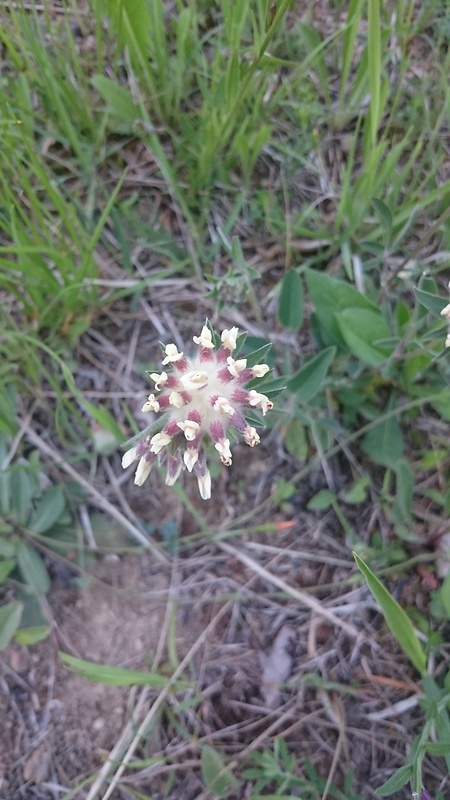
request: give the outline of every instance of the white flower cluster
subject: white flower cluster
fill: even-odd
[[[268,397],[253,389],[247,390],[244,385],[255,378],[263,378],[270,369],[265,363],[248,367],[246,358],[233,359],[232,354],[236,347],[239,330],[235,327],[222,331],[220,345],[216,350],[210,328],[205,324],[200,335],[192,337],[199,350],[190,360],[172,344],[166,345],[162,366],[173,366],[173,371],[150,374],[159,395],[150,394],[141,411],[164,412],[166,417],[162,430],[152,436],[148,436],[124,454],[121,465],[125,468],[138,460],[134,483],[141,486],[148,476],[154,463],[165,464],[167,468],[166,484],[173,485],[183,468],[196,475],[201,497],[206,500],[211,497],[211,477],[207,467],[204,441],[212,441],[224,466],[232,465],[232,455],[227,430],[232,429],[243,436],[245,442],[252,447],[260,443],[260,438],[255,428],[248,424],[244,415],[246,410],[257,407],[264,415],[274,406]]]

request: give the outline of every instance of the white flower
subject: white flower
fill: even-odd
[[[236,348],[237,337],[239,333],[239,330],[236,326],[230,329],[226,329],[222,331],[221,336],[222,345],[226,348],[232,351]]]
[[[255,428],[250,426],[244,431],[244,439],[247,444],[252,447],[260,443],[260,438]]]
[[[230,448],[230,443],[229,439],[225,439],[216,443],[215,447],[219,452],[222,463],[227,466],[231,465],[232,461],[232,456]]]
[[[129,466],[138,458],[137,451],[137,447],[133,447],[124,453],[121,463],[124,470]]]
[[[211,495],[211,478],[209,470],[206,470],[206,473],[202,476],[197,476],[199,490],[201,497],[205,500],[210,499]]]
[[[249,392],[248,401],[251,407],[259,407],[262,411],[264,417],[266,413],[267,411],[273,408],[273,404],[268,397],[263,394],[258,393],[256,390],[252,390]]]
[[[138,486],[143,485],[149,474],[152,468],[152,464],[147,462],[145,457],[141,457],[135,474],[134,483]]]
[[[216,411],[220,414],[227,414],[232,415],[234,412],[234,408],[226,397],[219,396],[216,400],[213,407],[215,411]]]
[[[150,452],[157,454],[172,441],[172,437],[165,433],[161,432],[156,434],[151,438],[150,443]]]
[[[440,314],[447,319],[450,320],[450,304],[449,304],[441,310]]]
[[[142,412],[146,412],[153,411],[157,413],[160,409],[160,405],[154,394],[150,394],[147,401],[144,404],[142,408]]]
[[[189,448],[184,451],[183,458],[184,463],[189,472],[192,472],[194,466],[198,459],[199,454],[198,450],[193,448]]]
[[[236,360],[229,356],[227,359],[228,370],[233,377],[237,377],[247,366],[247,361],[245,358]]]
[[[180,393],[176,391],[172,391],[170,395],[169,396],[169,404],[177,408],[182,408],[184,405],[184,401],[183,397]]]
[[[150,374],[150,378],[154,381],[156,390],[159,391],[161,387],[165,385],[168,379],[168,376],[166,372],[162,372],[161,374],[153,373]]]
[[[445,341],[445,347],[450,347],[450,334],[448,334]]]
[[[166,365],[170,363],[175,363],[179,361],[183,358],[183,352],[179,352],[175,344],[167,344],[165,348],[166,357],[162,360],[162,364]]]
[[[178,427],[184,432],[185,437],[187,441],[193,441],[196,437],[200,427],[199,423],[192,420],[185,421],[181,421],[177,422]]]
[[[189,391],[201,388],[205,386],[208,382],[208,373],[204,371],[195,370],[188,373],[184,374],[180,377],[180,381],[182,385],[185,390]]]
[[[265,376],[270,370],[269,366],[265,364],[259,364],[261,365],[256,365],[251,368],[252,373],[253,377],[257,378],[261,378]]]
[[[182,463],[179,463],[173,471],[168,470],[165,481],[166,485],[170,486],[174,484],[179,476],[181,471],[183,467]]]
[[[204,348],[209,349],[214,349],[214,344],[212,341],[212,336],[211,332],[205,324],[202,329],[200,337],[194,336],[193,341],[198,345]]]

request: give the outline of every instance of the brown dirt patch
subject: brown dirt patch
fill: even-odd
[[[0,728],[1,797],[28,800],[54,797],[50,785],[67,786],[100,766],[117,739],[129,714],[130,690],[91,682],[69,671],[58,658],[58,649],[96,663],[148,669],[157,649],[165,611],[164,603],[146,599],[144,593],[167,590],[167,578],[143,555],[103,561],[93,570],[93,583],[85,590],[57,588],[50,596],[50,607],[55,622],[52,637],[31,647],[10,646],[3,656],[2,713]]]

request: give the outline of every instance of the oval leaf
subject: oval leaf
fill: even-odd
[[[365,563],[357,554],[353,553],[356,562],[365,579],[372,594],[379,605],[388,626],[398,643],[412,663],[421,674],[425,674],[426,666],[426,657],[412,624],[407,614]]]
[[[37,505],[35,515],[29,526],[30,530],[37,534],[42,534],[49,530],[59,519],[65,509],[65,496],[60,486],[54,486],[47,490],[43,495]]]
[[[357,308],[350,308],[336,315],[340,331],[350,351],[359,359],[370,366],[377,366],[387,359],[392,353],[394,348],[393,344],[382,341],[392,337],[390,329],[381,314]]]
[[[301,279],[298,273],[294,270],[290,270],[283,278],[278,309],[278,317],[281,324],[286,328],[293,330],[297,330],[301,327],[303,319],[303,288]]]
[[[0,608],[0,651],[6,648],[10,642],[20,623],[23,609],[23,604],[19,602],[12,602]]]
[[[287,385],[288,389],[296,394],[296,398],[299,403],[308,403],[318,393],[324,382],[330,366],[336,354],[336,347],[329,347],[308,361],[289,381]]]
[[[414,293],[418,301],[435,317],[439,317],[443,308],[446,306],[446,299],[434,294],[422,290],[414,287]]]
[[[37,594],[46,594],[50,587],[50,579],[45,565],[42,559],[35,549],[22,540],[18,546],[17,555],[18,565],[24,579],[30,588]]]

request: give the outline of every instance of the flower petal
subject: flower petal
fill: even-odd
[[[193,339],[194,343],[204,348],[209,349],[214,349],[214,344],[212,341],[212,336],[211,332],[205,324],[202,329],[200,337],[194,336]]]
[[[137,447],[133,447],[124,453],[121,463],[124,470],[131,465],[138,457],[137,452]]]
[[[185,437],[187,441],[193,441],[196,437],[200,428],[200,424],[192,420],[187,420],[185,421],[177,422],[177,426],[184,432]]]
[[[157,454],[158,453],[171,442],[172,437],[165,433],[161,432],[156,434],[151,438],[150,443],[150,452]]]
[[[179,352],[175,344],[172,343],[165,346],[166,357],[162,360],[162,364],[166,365],[170,363],[175,363],[179,361],[183,358],[183,352]]]
[[[150,473],[152,468],[152,464],[147,461],[145,457],[142,457],[139,462],[135,475],[134,482],[137,486],[142,486],[145,481]]]
[[[236,348],[237,337],[239,333],[239,329],[236,327],[231,328],[223,330],[221,334],[221,339],[223,347],[232,351]]]
[[[141,410],[145,413],[150,411],[159,412],[160,408],[160,404],[156,398],[154,394],[150,394],[147,400],[143,405]]]
[[[197,476],[199,491],[202,498],[204,500],[210,499],[211,495],[211,477],[208,469],[207,469],[203,476]]]
[[[161,374],[153,373],[150,374],[150,378],[154,381],[156,390],[159,391],[161,386],[165,385],[168,379],[168,376],[166,372],[162,372]]]

